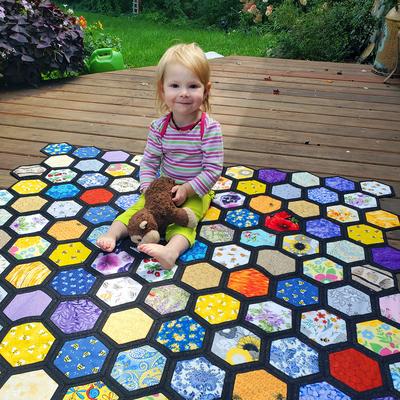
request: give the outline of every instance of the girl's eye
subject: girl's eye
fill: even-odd
[[[171,87],[174,88],[178,88],[178,85],[176,84],[172,84]]]
[[[192,89],[196,89],[197,87],[197,85],[193,84],[194,85],[190,85],[191,90]]]

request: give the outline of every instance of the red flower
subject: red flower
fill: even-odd
[[[298,230],[299,228],[298,224],[290,220],[291,216],[291,215],[284,211],[283,211],[271,216],[267,216],[265,223],[265,226],[273,230],[275,230],[281,232],[287,231]]]
[[[317,315],[319,318],[325,318],[325,314],[324,314],[320,312],[318,312]]]

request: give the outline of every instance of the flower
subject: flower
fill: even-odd
[[[82,17],[76,19],[76,23],[78,24],[78,23],[80,24],[82,28],[86,28],[87,25],[87,21],[85,20],[83,16],[80,16]]]
[[[302,5],[305,6],[307,4],[307,0],[299,0]]]
[[[98,24],[101,30],[102,29],[103,31],[103,27],[100,21],[99,19]]]
[[[252,4],[248,10],[249,13],[255,13],[257,10],[257,8],[255,4]]]
[[[398,351],[397,349],[391,350],[387,348],[383,348],[379,351],[379,355],[384,356],[395,354],[399,353],[399,349]]]
[[[239,364],[247,362],[251,362],[255,360],[251,357],[248,351],[238,348],[231,348],[227,353],[225,358],[228,363],[232,365]]]
[[[249,336],[245,336],[238,340],[237,347],[240,349],[247,350],[245,351],[259,353],[260,349],[260,343],[261,345],[260,339],[253,337]]]
[[[365,330],[362,333],[362,335],[365,339],[372,340],[375,336],[371,331]]]
[[[289,218],[292,216],[284,211],[283,211],[270,216],[266,216],[265,226],[271,229],[281,232],[293,230],[298,230],[299,226]]]
[[[327,283],[334,282],[338,280],[337,276],[332,274],[318,274],[313,278],[316,280],[322,283]]]
[[[273,9],[273,6],[271,5],[269,5],[266,10],[265,15],[268,16],[272,13]]]
[[[100,258],[97,264],[96,269],[100,272],[104,273],[105,271],[109,271],[119,267],[121,264],[121,262],[118,256],[114,254],[110,253]]]

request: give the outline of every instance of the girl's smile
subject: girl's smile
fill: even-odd
[[[200,80],[198,76],[189,68],[179,62],[175,62],[166,66],[164,75],[163,92],[163,97],[166,104],[173,113],[175,120],[179,127],[187,126],[197,121],[201,113],[200,108],[211,87],[211,82],[205,86]]]

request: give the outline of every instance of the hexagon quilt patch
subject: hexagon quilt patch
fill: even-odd
[[[0,399],[69,400],[314,400],[400,400],[400,250],[390,245],[390,232],[400,229],[399,214],[385,210],[385,198],[396,194],[388,183],[363,179],[359,183],[340,176],[319,177],[307,171],[285,172],[270,168],[255,169],[242,165],[226,166],[214,188],[215,196],[204,218],[198,223],[195,245],[180,256],[171,270],[164,270],[158,260],[138,251],[129,238],[122,239],[111,253],[103,252],[95,243],[107,230],[115,218],[137,202],[140,196],[139,175],[141,155],[132,155],[124,151],[105,151],[96,147],[75,147],[66,143],[48,144],[42,151],[46,157],[40,164],[18,166],[10,172],[18,180],[9,189],[0,189]]]

